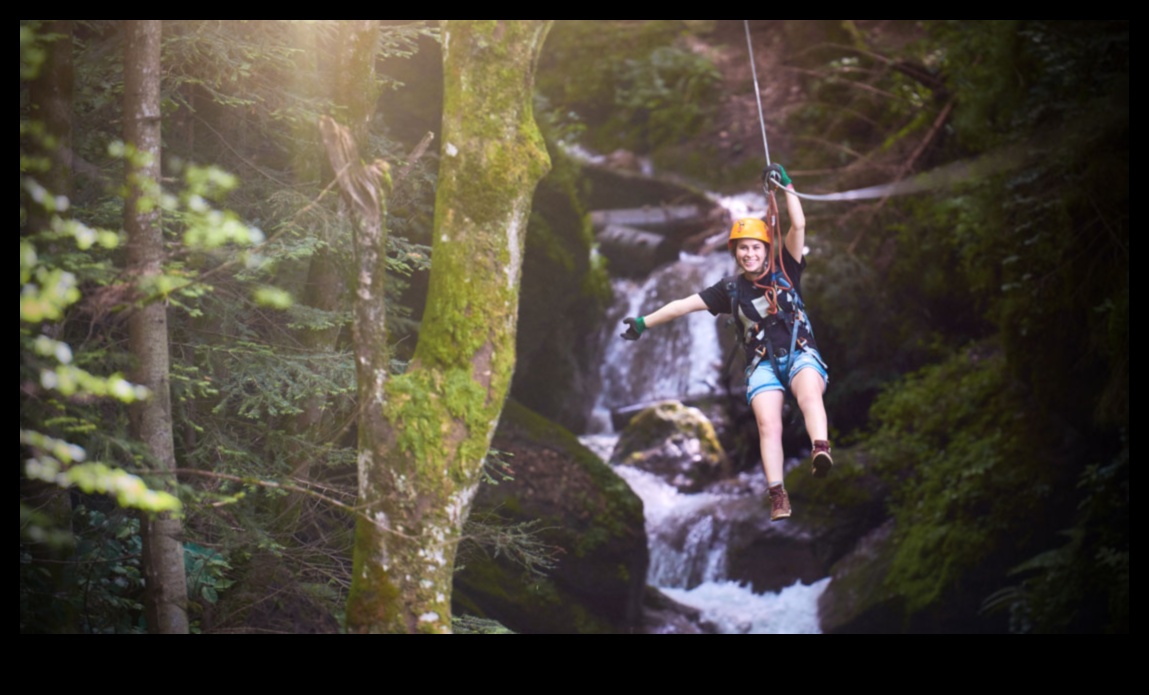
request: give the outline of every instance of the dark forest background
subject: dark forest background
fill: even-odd
[[[122,220],[125,197],[123,23],[109,20],[21,21],[21,632],[147,632],[142,605],[140,514],[181,503],[191,626],[200,631],[339,631],[349,583],[355,479],[355,380],[350,348],[351,229],[331,184],[315,123],[324,114],[368,113],[363,149],[397,171],[388,217],[392,277],[388,329],[395,371],[403,371],[418,333],[429,265],[442,94],[438,22],[382,22],[367,108],[338,91],[331,57],[343,34],[339,21],[171,21],[163,23],[162,98],[164,272],[143,298],[132,287]],[[1128,21],[751,21],[771,154],[805,193],[845,191],[936,173],[929,191],[849,202],[805,204],[820,263],[806,290],[818,312],[819,341],[835,374],[827,398],[836,447],[883,481],[898,534],[885,585],[908,616],[953,620],[936,608],[959,594],[1014,633],[1129,632]],[[547,39],[538,69],[536,111],[555,166],[537,195],[527,255],[553,253],[555,227],[537,197],[566,195],[577,213],[588,183],[559,143],[649,160],[662,177],[723,194],[755,189],[765,163],[742,20],[557,21]],[[177,481],[149,477],[149,454],[130,432],[130,404],[143,395],[122,377],[133,369],[126,322],[143,302],[167,304]],[[602,267],[590,275],[588,312],[605,312],[609,292]]]

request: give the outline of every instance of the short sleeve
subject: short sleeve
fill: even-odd
[[[727,279],[723,279],[717,283],[701,291],[699,295],[712,315],[729,314],[731,309],[731,302],[729,294],[725,287]]]

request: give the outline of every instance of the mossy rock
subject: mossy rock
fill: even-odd
[[[641,500],[620,477],[565,429],[509,399],[491,447],[508,454],[515,480],[481,485],[471,516],[496,516],[512,523],[537,521],[539,540],[558,549],[557,566],[543,578],[529,574],[505,553],[460,548],[462,569],[456,574],[454,600],[456,611],[496,620],[518,633],[621,633],[635,631],[640,626],[642,594],[649,560]]]
[[[895,520],[891,518],[861,538],[852,551],[835,564],[831,572],[831,582],[819,600],[819,617],[821,629],[828,634],[1003,634],[1008,632],[1009,612],[992,613],[982,610],[984,600],[988,594],[984,586],[971,581],[972,586],[949,591],[937,600],[915,610],[889,579],[898,547],[898,530]],[[935,558],[935,562],[945,562],[944,558]]]
[[[822,479],[813,479],[808,457],[787,472],[786,483],[794,514],[787,520],[773,523],[764,520],[760,529],[751,524],[742,524],[734,528],[728,544],[728,574],[733,579],[749,583],[756,592],[776,591],[797,581],[808,584],[830,575],[836,562],[853,551],[860,540],[886,520],[886,489],[881,480],[866,467],[863,453],[856,449],[839,448],[834,450],[835,465],[829,476]],[[770,502],[764,491],[758,497],[740,500],[738,504],[756,504],[760,509],[758,519],[768,519]]]
[[[729,477],[733,474],[731,463],[719,441],[713,425],[700,409],[686,406],[678,401],[665,401],[643,410],[633,417],[621,434],[611,458],[611,465],[631,465],[658,475],[684,492],[698,492],[710,484]]]
[[[833,450],[834,466],[829,475],[821,479],[813,478],[809,458],[805,458],[786,475],[786,486],[796,513],[801,512],[800,522],[816,541],[818,556],[827,573],[832,565],[849,552],[862,537],[883,523],[889,516],[887,508],[888,486],[869,466],[864,449],[856,448],[837,448]]]
[[[612,296],[608,276],[593,250],[595,243],[589,217],[580,198],[587,185],[579,166],[557,148],[549,147],[554,168],[537,186],[528,227],[523,267],[516,346],[517,362],[512,391],[514,397],[526,406],[574,431],[583,431],[597,394],[598,374],[599,330]]]
[[[819,600],[819,620],[822,631],[827,634],[890,633],[901,633],[905,611],[904,602],[886,587],[885,581],[895,552],[894,522],[891,518],[861,539],[851,553],[838,562],[833,569],[831,582]]]

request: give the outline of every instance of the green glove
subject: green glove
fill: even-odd
[[[646,329],[644,318],[640,316],[636,318],[628,317],[622,321],[628,326],[626,331],[620,336],[627,340],[638,340],[641,335]]]
[[[781,164],[777,163],[773,163],[763,170],[763,183],[769,182],[782,187],[786,187],[790,185],[792,181]]]

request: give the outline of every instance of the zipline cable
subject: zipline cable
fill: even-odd
[[[764,121],[764,117],[759,88],[748,20],[744,20],[744,25],[753,80],[767,168],[771,165]],[[764,176],[763,183],[763,191],[767,198],[766,224],[769,229],[778,230],[779,219],[777,202],[773,191]],[[773,281],[773,276],[775,253],[773,249],[777,249],[778,268],[780,267],[785,275],[785,267],[782,261],[781,244],[776,244],[770,247],[770,256],[767,267],[758,279],[769,274],[771,278],[771,291],[767,295],[772,298],[776,296],[777,288]],[[773,314],[777,312],[776,300],[771,299],[770,303],[773,309]],[[768,289],[767,287],[758,285],[758,281],[754,280],[754,285]],[[786,279],[790,281],[787,274]]]
[[[764,121],[763,113],[754,57],[748,20],[744,20],[744,25],[754,86],[759,119],[767,167],[771,164]]]
[[[986,154],[976,158],[956,161],[906,179],[849,191],[826,194],[806,194],[790,189],[778,189],[802,199],[818,201],[845,201],[882,198],[939,189],[980,178],[984,178],[1022,166],[1025,156],[1015,148]]]

